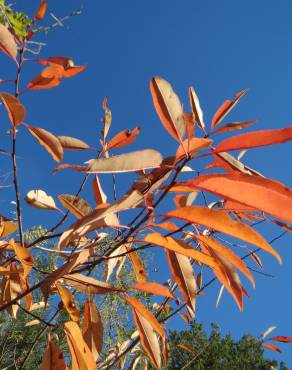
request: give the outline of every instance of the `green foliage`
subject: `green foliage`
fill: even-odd
[[[202,324],[193,321],[188,330],[178,331],[170,331],[169,340],[170,349],[169,351],[170,359],[168,365],[163,369],[172,370],[177,370],[181,369],[192,370],[203,370],[207,369],[218,370],[270,370],[272,366],[277,368],[278,364],[276,360],[269,360],[264,357],[264,352],[258,340],[253,336],[249,335],[245,335],[238,341],[234,340],[230,335],[222,336],[218,325],[212,324],[211,332],[209,337]],[[178,346],[180,344],[185,345],[193,351],[192,353]],[[285,363],[280,363],[280,370],[288,370]]]
[[[22,12],[18,12],[13,10],[10,4],[6,4],[5,0],[1,0],[0,3],[0,23],[14,30],[14,31],[22,40],[27,34],[27,29],[31,22],[30,18],[24,13]]]

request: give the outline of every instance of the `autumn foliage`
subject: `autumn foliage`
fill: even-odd
[[[104,116],[99,147],[94,147],[77,138],[57,135],[47,130],[24,123],[26,110],[21,102],[22,94],[56,87],[84,70],[86,66],[76,66],[70,57],[58,56],[29,60],[24,57],[28,40],[33,37],[33,26],[45,17],[46,1],[42,1],[25,38],[19,39],[12,30],[0,24],[0,48],[16,65],[15,93],[4,91],[0,93],[2,115],[7,114],[12,126],[12,150],[11,154],[17,210],[17,222],[8,219],[6,215],[1,215],[0,231],[1,235],[0,254],[1,295],[0,308],[16,320],[20,301],[29,314],[35,302],[35,292],[40,291],[48,310],[52,310],[49,302],[59,302],[57,311],[52,313],[51,323],[62,311],[67,313],[62,329],[72,358],[65,359],[54,335],[54,327],[45,326],[48,337],[41,366],[41,370],[58,369],[110,369],[119,363],[121,368],[128,362],[133,370],[140,360],[147,365],[143,352],[158,370],[168,358],[167,334],[163,325],[171,317],[179,313],[187,321],[195,316],[197,299],[213,281],[218,280],[222,286],[217,304],[224,288],[230,293],[241,311],[244,307],[244,298],[249,295],[246,278],[254,288],[256,280],[245,262],[251,259],[260,270],[263,266],[258,253],[265,252],[282,262],[280,254],[255,228],[258,222],[272,223],[291,233],[292,215],[292,191],[283,184],[265,177],[255,170],[245,165],[234,152],[263,146],[279,144],[292,140],[292,126],[273,130],[252,131],[242,134],[232,133],[255,124],[255,120],[223,124],[227,116],[248,91],[237,92],[233,100],[226,100],[215,113],[210,123],[204,121],[202,108],[194,88],[188,89],[190,108],[187,113],[169,82],[159,76],[150,80],[150,90],[157,115],[170,139],[177,141],[177,151],[164,158],[157,150],[147,149],[132,152],[128,147],[141,135],[139,127],[110,136],[111,114],[106,97],[103,103]],[[67,169],[83,173],[83,181],[76,194],[60,194],[56,200],[40,189],[32,189],[25,197],[26,205],[22,204],[22,199],[19,193],[16,147],[18,130],[25,130],[58,164],[53,172]],[[131,307],[136,329],[125,343],[117,343],[107,356],[100,356],[103,345],[103,324],[96,302],[96,295],[117,295]],[[26,241],[22,226],[22,211],[23,206],[40,208],[39,212],[56,211],[56,224],[44,235],[30,243]],[[169,267],[171,283],[150,281],[139,251],[149,248],[164,250]],[[51,253],[51,250],[39,249],[39,244],[46,239],[54,240],[58,257],[57,267],[50,273],[44,273],[39,281],[30,284],[30,275],[34,268],[34,255]],[[127,193],[109,203],[102,185],[102,174],[113,176],[119,182],[119,174],[133,172],[136,177],[133,183],[129,183]],[[117,284],[119,277],[113,273],[121,268],[127,257],[130,262],[137,281],[134,285],[123,289]],[[24,88],[20,90],[20,77],[26,63],[44,66]],[[88,152],[88,160],[85,165],[78,162],[71,164],[64,163],[64,153],[69,150]],[[164,298],[161,304],[152,307],[132,295],[137,291]],[[91,204],[80,196],[83,190],[88,184],[96,204]],[[201,174],[191,169],[192,165],[199,158],[205,160],[205,167]],[[106,274],[102,281],[91,276],[95,269],[101,265]],[[79,293],[83,294],[84,310],[80,313],[74,301]],[[116,235],[108,241],[105,253],[100,254],[99,245],[109,235]],[[292,342],[290,337],[278,336],[269,339],[280,342]],[[208,205],[204,193],[212,193],[217,199]],[[120,215],[129,212],[128,223],[122,224]],[[224,132],[234,134],[221,142],[219,134]],[[264,347],[279,351],[276,345],[264,342]],[[159,207],[163,201],[169,210],[161,214]],[[72,218],[71,226],[62,229],[65,220]],[[115,149],[125,148],[124,154],[115,155]],[[237,248],[238,240],[244,248]],[[58,219],[61,208],[63,215]]]

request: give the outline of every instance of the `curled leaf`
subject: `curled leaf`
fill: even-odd
[[[203,114],[202,110],[200,106],[199,100],[193,87],[192,86],[189,90],[190,103],[195,120],[200,128],[204,128],[205,126],[204,122],[203,121]]]
[[[57,208],[54,199],[50,196],[47,195],[45,191],[41,190],[32,190],[27,193],[27,194],[25,199],[27,203],[34,207],[49,210],[56,210]]]

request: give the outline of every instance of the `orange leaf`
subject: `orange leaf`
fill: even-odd
[[[193,138],[189,140],[184,140],[177,150],[176,155],[176,160],[180,160],[182,158],[186,155],[185,151],[187,148],[187,153],[191,154],[195,154],[197,152],[201,150],[206,149],[212,144],[213,140],[204,138]]]
[[[235,150],[244,149],[248,149],[258,147],[271,145],[283,143],[292,140],[292,126],[281,129],[269,130],[263,130],[240,134],[229,138],[223,141],[215,148],[215,152],[221,152]]]
[[[14,263],[10,264],[10,268],[11,274],[7,276],[3,276],[1,287],[2,293],[1,299],[0,303],[1,305],[9,302],[17,297],[22,291],[20,279],[19,274],[19,272],[16,267]],[[19,308],[18,304],[13,304],[7,308],[7,311],[12,318],[16,320],[16,315]]]
[[[73,195],[65,194],[63,194],[58,196],[58,198],[64,207],[66,208],[74,215],[79,219],[87,215],[91,212],[92,212],[92,209],[88,203],[81,198],[77,197]]]
[[[225,198],[234,201],[261,211],[290,223],[292,222],[292,190],[286,187],[282,184],[273,180],[268,179],[257,176],[252,176],[240,173],[236,173],[230,174],[209,175],[201,176],[184,184],[197,189],[206,190]]]
[[[114,292],[118,291],[120,292],[124,290],[122,289],[114,286],[108,283],[94,279],[94,278],[77,273],[65,275],[64,274],[63,278],[66,284],[81,292],[88,294],[105,294]]]
[[[132,251],[132,247],[128,244],[126,244],[125,247],[128,253],[127,255],[129,258],[131,262],[135,273],[136,279],[139,283],[145,283],[147,279],[147,273],[143,264],[143,262],[139,256],[138,252]]]
[[[183,344],[179,343],[178,345],[177,343],[177,347],[181,348],[193,354],[194,354],[194,350],[187,346]]]
[[[130,288],[135,289],[157,295],[167,297],[171,299],[175,299],[173,295],[169,290],[169,289],[162,285],[155,282],[145,282],[143,283],[136,283]]]
[[[14,37],[7,27],[0,23],[0,50],[2,51],[10,57],[15,61],[16,61],[18,51],[17,50],[17,45],[15,41]]]
[[[95,202],[97,206],[99,205],[107,202],[107,197],[105,193],[104,193],[100,183],[99,179],[97,175],[95,175],[92,181],[92,186]]]
[[[58,138],[64,150],[81,150],[92,149],[88,144],[83,141],[76,138],[65,136],[58,136]]]
[[[55,281],[61,278],[65,275],[72,271],[74,268],[79,266],[84,263],[88,260],[90,254],[89,250],[85,250],[83,251],[75,254],[71,256],[71,258],[65,263],[54,271],[48,275],[46,277],[41,288],[42,292],[47,299],[49,292],[51,285],[55,283]]]
[[[83,336],[85,341],[92,353],[95,361],[99,358],[99,354],[101,353],[103,345],[103,333],[104,331],[102,323],[100,314],[93,301],[87,300],[84,307],[84,317],[82,329]]]
[[[167,213],[166,216],[181,219],[185,221],[201,225],[235,237],[265,250],[275,256],[281,264],[281,258],[279,255],[264,238],[249,226],[241,222],[234,221],[224,210],[212,209],[200,206],[186,206]]]
[[[34,264],[34,262],[33,258],[28,249],[23,247],[23,246],[18,245],[13,241],[15,240],[11,240],[10,239],[9,244],[13,246],[15,253],[17,257],[20,261],[23,267],[24,273],[24,277],[25,279],[31,270]]]
[[[155,316],[139,301],[135,298],[126,296],[122,296],[123,299],[133,307],[133,309],[145,318],[149,323],[154,330],[159,334],[161,338],[165,338],[165,333],[163,328]]]
[[[170,84],[165,80],[158,77],[154,77],[150,82],[150,88],[153,100],[154,106],[159,117],[162,123],[171,136],[177,141],[182,142],[184,135],[185,137],[186,130],[184,118],[184,113],[180,102],[178,97],[173,90]]]
[[[284,336],[275,336],[268,339],[269,340],[276,341],[284,343],[291,343],[292,341],[292,337]]]
[[[72,362],[71,366],[72,370],[96,370],[96,365],[93,355],[85,341],[83,337],[80,329],[78,325],[73,321],[69,321],[64,324],[65,333],[69,348],[71,354]]]
[[[218,241],[216,240],[203,235],[194,235],[193,237],[202,242],[209,248],[216,251],[230,263],[242,272],[249,279],[253,286],[254,288],[255,286],[255,282],[249,270],[239,256],[236,255],[233,251],[228,248],[224,246]]]
[[[265,348],[270,349],[277,352],[282,353],[282,352],[279,347],[273,344],[267,343],[262,343],[261,346]]]
[[[203,114],[202,110],[200,106],[199,100],[193,87],[192,86],[189,90],[190,103],[195,120],[200,128],[205,128],[205,125],[203,121]]]
[[[121,148],[130,144],[134,142],[136,138],[136,136],[140,133],[140,129],[141,128],[137,127],[133,130],[125,130],[119,133],[110,140],[106,147],[106,150],[109,151],[109,150]]]
[[[80,315],[78,310],[76,307],[75,303],[74,303],[72,294],[68,289],[64,288],[58,283],[56,283],[56,287],[63,303],[66,310],[69,314],[72,320],[76,322],[79,322],[80,320]]]
[[[105,207],[93,210],[91,213],[85,216],[81,219],[76,221],[70,228],[63,233],[59,241],[58,245],[59,249],[66,247],[70,241],[85,235],[90,232],[98,229],[99,228],[113,226],[119,226],[119,223],[115,213],[123,211],[128,209],[137,207],[141,202],[143,200],[143,196],[137,191],[132,191],[132,192],[121,198],[116,201],[110,205],[106,205]]]
[[[46,0],[42,0],[39,8],[35,16],[36,19],[41,20],[45,17],[46,12],[47,8],[47,2]]]
[[[51,133],[41,128],[34,127],[27,125],[26,126],[29,131],[38,141],[51,155],[55,161],[60,162],[63,160],[63,149],[61,144],[57,137]]]
[[[169,236],[164,236],[158,233],[152,233],[148,234],[144,240],[145,242],[160,246],[165,248],[173,252],[175,252],[191,258],[208,266],[212,268],[215,267],[216,263],[213,258],[191,247],[187,244],[173,238]],[[179,210],[184,209],[189,207],[185,207],[177,209]]]
[[[24,107],[17,98],[7,93],[1,93],[0,96],[1,100],[7,111],[10,120],[13,126],[15,127],[21,124],[23,121],[25,117],[26,113],[26,111]]]
[[[59,85],[63,76],[63,72],[64,70],[62,66],[58,65],[52,65],[48,67],[47,67],[29,83],[27,87],[31,90],[50,89],[55,87]]]
[[[174,280],[177,284],[179,288],[186,303],[195,311],[196,303],[196,281],[193,269],[188,257],[168,250],[166,250],[167,257],[168,261]]]
[[[51,335],[50,332],[48,335],[48,339],[47,346],[45,350],[42,362],[40,366],[40,370],[68,370],[67,366],[62,353],[58,345],[54,343],[51,339]]]
[[[153,328],[147,319],[146,319],[137,311],[133,307],[133,315],[135,323],[140,335],[141,344],[145,351],[147,353],[156,369],[161,369],[161,353],[157,336]]]
[[[212,120],[211,127],[213,128],[220,123],[233,108],[238,103],[239,99],[247,93],[247,89],[245,89],[235,95],[235,97],[234,101],[226,100],[220,107],[216,112]]]
[[[222,126],[217,128],[215,131],[215,133],[223,133],[235,130],[239,130],[247,127],[257,122],[257,120],[252,120],[248,121],[242,122],[237,122],[226,124]]]

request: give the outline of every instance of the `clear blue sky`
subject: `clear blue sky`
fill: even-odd
[[[132,149],[151,147],[159,150],[165,155],[171,154],[176,148],[175,142],[163,129],[154,111],[149,90],[149,80],[152,76],[159,75],[169,80],[185,105],[188,106],[187,88],[192,85],[196,88],[205,114],[205,121],[209,123],[214,112],[225,99],[246,87],[251,88],[229,118],[238,121],[260,119],[254,129],[280,128],[291,124],[292,110],[291,104],[292,60],[292,3],[288,0],[279,2],[267,1],[224,1],[172,0],[124,1],[108,0],[104,1],[84,1],[82,15],[67,22],[70,30],[58,28],[40,39],[48,44],[42,51],[42,56],[63,55],[71,56],[77,64],[88,64],[88,69],[77,77],[66,80],[57,88],[49,91],[31,92],[22,98],[28,110],[27,123],[45,128],[59,135],[72,135],[95,145],[100,131],[101,103],[104,96],[109,95],[109,105],[113,113],[113,133],[140,125],[143,131]],[[292,302],[290,285],[292,280],[291,238],[285,237],[275,244],[285,261],[281,268],[268,254],[261,254],[267,271],[275,275],[272,279],[256,275],[256,290],[249,289],[252,299],[246,300],[244,313],[240,313],[231,298],[225,293],[219,308],[214,308],[219,285],[207,291],[207,296],[199,301],[197,318],[208,326],[210,322],[217,322],[224,331],[238,337],[245,333],[259,334],[272,324],[278,327],[275,334],[292,336],[291,307]],[[54,175],[49,174],[56,164],[25,131],[21,129],[19,154],[21,189],[23,195],[32,188],[40,188],[55,196],[62,193],[74,193],[80,184],[81,175],[67,171]],[[291,188],[291,144],[284,145],[250,151],[245,157],[246,163],[258,169],[268,177],[277,179]],[[60,18],[81,6],[80,0],[62,1],[50,0],[48,9]],[[283,359],[292,367],[292,346],[281,345],[283,356],[271,353],[271,357]],[[91,156],[66,153],[65,163],[81,163]],[[38,211],[29,209],[24,212],[31,224],[40,224],[42,220]],[[25,83],[42,69],[34,63],[24,74]],[[122,192],[127,186],[127,177],[123,176],[118,191]],[[9,207],[6,193],[2,192],[1,207]],[[266,230],[267,239],[272,237],[274,230]],[[33,2],[29,2],[25,10],[31,12]],[[183,327],[183,322],[178,318],[178,326]],[[1,64],[6,59],[1,55]]]

